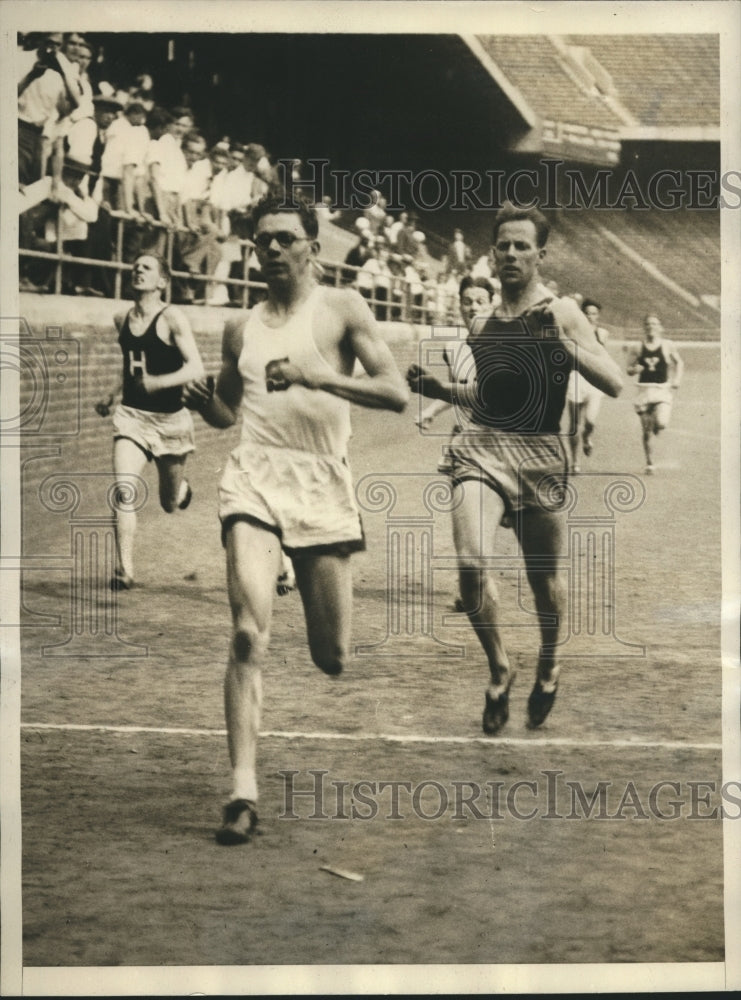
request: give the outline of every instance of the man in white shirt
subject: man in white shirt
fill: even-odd
[[[57,124],[79,106],[83,98],[79,77],[78,58],[87,44],[82,34],[72,32],[64,35],[61,49],[55,53],[50,47],[39,51],[41,58],[18,84],[19,184],[26,185],[45,175],[47,162],[55,137]],[[61,179],[63,152],[61,147],[55,151],[52,191],[56,189]]]
[[[181,194],[183,222],[186,231],[177,235],[176,244],[184,269],[195,275],[205,274],[213,274],[221,256],[221,246],[216,240],[217,228],[208,199],[212,178],[212,161],[205,156],[206,142],[198,133],[191,133],[183,140],[183,151],[188,167]],[[196,296],[193,282],[186,282],[180,291],[184,301],[193,301]]]
[[[213,271],[218,283],[211,289],[207,300],[209,305],[223,305],[229,303],[229,290],[222,280],[228,278],[232,265],[242,259],[243,249],[240,239],[247,238],[248,214],[255,201],[258,182],[255,172],[257,147],[244,145],[234,141],[229,148],[228,174],[219,185],[219,196],[228,226],[224,241],[220,243],[220,257]]]
[[[168,228],[181,227],[181,193],[187,171],[187,163],[181,147],[184,136],[193,128],[193,116],[189,110],[182,108],[175,108],[170,115],[163,134],[158,140],[151,142],[147,150],[146,159],[153,212],[156,218]],[[155,237],[147,248],[163,255],[166,248],[166,235],[164,229],[158,228],[155,232]]]

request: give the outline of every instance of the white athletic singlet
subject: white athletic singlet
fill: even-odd
[[[324,298],[324,290],[318,285],[283,327],[269,328],[262,320],[264,304],[257,305],[251,312],[243,328],[243,343],[238,365],[244,384],[242,407],[242,444],[255,444],[266,447],[287,448],[345,459],[351,431],[349,402],[326,392],[310,389],[300,385],[292,385],[286,390],[267,392],[265,366],[272,361],[286,358],[300,367],[308,364],[314,369],[319,365],[333,370],[320,353],[312,333],[315,316]]]

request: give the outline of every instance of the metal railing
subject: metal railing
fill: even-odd
[[[437,311],[431,307],[423,282],[410,282],[403,275],[379,276],[349,264],[318,259],[318,275],[322,284],[338,287],[357,287],[378,320],[418,324],[428,324],[441,320]],[[48,251],[19,248],[19,257],[55,263],[51,292],[63,295],[65,265],[94,268],[114,272],[113,299],[121,299],[124,291],[124,276],[132,271],[132,264],[123,261],[125,223],[137,223],[139,218],[120,211],[111,210],[107,213],[115,224],[115,243],[113,259],[81,256],[65,252],[62,227],[59,221],[59,209],[63,206],[57,206],[55,251]],[[242,277],[225,277],[172,269],[176,241],[179,235],[192,233],[191,229],[170,226],[157,220],[147,219],[145,226],[151,230],[163,230],[165,237],[165,255],[173,280],[222,285],[241,290],[240,300],[223,303],[249,308],[251,291],[267,289],[265,282],[249,278],[250,260],[254,243],[247,239],[236,239],[240,249]],[[169,282],[164,298],[167,303],[171,302],[173,282]],[[357,282],[361,271],[365,275],[361,285]]]

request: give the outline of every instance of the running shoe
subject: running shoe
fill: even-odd
[[[486,700],[482,723],[482,727],[485,734],[494,735],[507,723],[509,715],[509,694],[514,678],[514,674],[512,674],[505,690],[494,698],[487,689],[485,696]]]
[[[529,728],[535,728],[541,725],[545,721],[553,706],[556,696],[558,688],[558,681],[556,681],[552,691],[544,691],[541,680],[537,679],[529,697],[527,705],[528,717],[528,724]]]
[[[231,801],[224,807],[222,825],[216,832],[216,839],[219,844],[227,846],[248,843],[254,834],[258,824],[258,816],[254,803],[244,799],[238,798]]]

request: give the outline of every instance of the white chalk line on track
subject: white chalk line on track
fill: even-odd
[[[431,736],[408,734],[351,734],[324,732],[263,731],[259,734],[263,738],[344,742],[381,742],[407,744],[536,746],[540,747],[605,748],[722,750],[722,743],[692,743],[676,741],[652,741],[623,739],[601,740],[554,738],[531,738],[455,736]],[[193,736],[226,737],[226,730],[208,729],[51,723],[21,723],[21,729],[136,734],[151,734]]]

